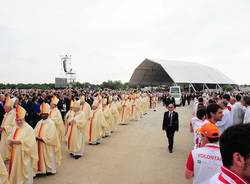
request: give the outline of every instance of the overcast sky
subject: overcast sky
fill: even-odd
[[[0,82],[16,83],[20,82],[29,83],[54,82],[54,78],[60,74],[60,55],[72,54],[72,64],[77,73],[77,80],[81,82],[86,81],[94,83],[100,83],[108,79],[115,80],[129,81],[134,69],[146,58],[185,60],[204,64],[218,69],[240,84],[250,83],[250,0],[244,0],[114,0],[21,0],[13,0],[9,1],[2,1],[0,8],[0,61],[1,67]]]

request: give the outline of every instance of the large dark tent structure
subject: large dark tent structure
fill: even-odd
[[[180,85],[185,88],[191,88],[195,91],[200,88],[207,89],[221,89],[221,86],[226,85],[236,85],[236,83],[228,77],[221,72],[211,67],[196,63],[170,60],[157,60],[145,59],[134,71],[129,83],[135,85],[147,85],[151,86],[162,85]]]

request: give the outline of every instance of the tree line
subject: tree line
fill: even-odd
[[[145,86],[140,86],[132,85],[127,82],[126,83],[122,83],[122,81],[115,81],[109,80],[99,84],[93,84],[86,82],[80,83],[82,82],[76,82],[73,84],[72,85],[73,88],[81,88],[88,89],[86,88],[97,89],[106,89],[104,88],[111,89],[115,89],[113,90],[121,89],[125,89],[134,88],[143,87]],[[6,83],[8,84],[0,83],[0,89],[43,89],[43,90],[47,89],[51,89],[55,88],[55,84],[53,83],[40,83],[42,84],[34,83],[26,83],[28,84],[22,83],[14,84]]]
[[[127,82],[123,83],[123,82],[118,80],[112,81],[113,80],[109,80],[104,82],[103,82],[100,84],[92,84],[88,82],[76,82],[73,84],[72,85],[73,88],[79,88],[88,89],[86,88],[93,89],[110,89],[117,90],[119,89],[124,90],[133,88],[134,89],[138,89],[143,88],[147,86],[152,86],[156,87],[161,88],[160,86],[148,85],[140,84],[142,85],[136,85],[130,84]],[[53,89],[55,88],[55,84],[53,83],[27,83],[9,84],[11,83],[3,84],[5,83],[0,83],[0,89],[41,89],[45,90],[48,89]],[[224,85],[223,88],[223,90],[230,91],[234,88],[230,85]],[[250,87],[250,85],[245,85],[241,85],[238,87]]]

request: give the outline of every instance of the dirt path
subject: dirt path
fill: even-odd
[[[84,157],[77,160],[71,159],[64,147],[62,164],[56,175],[52,176],[41,177],[35,178],[34,183],[39,184],[109,184],[175,184],[192,183],[186,181],[184,178],[185,161],[188,154],[191,149],[192,136],[188,131],[188,123],[191,117],[191,108],[187,107],[183,108],[184,107],[177,108],[180,118],[180,132],[176,134],[175,139],[174,154],[169,154],[167,148],[167,142],[165,133],[161,130],[163,115],[165,108],[159,107],[156,112],[149,111],[151,112],[138,122],[130,122],[130,124],[126,126],[118,126],[117,131],[109,138],[104,139],[101,145],[95,146],[91,146],[87,145]]]

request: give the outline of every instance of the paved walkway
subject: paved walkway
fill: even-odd
[[[117,131],[113,134],[111,138],[107,138],[103,140],[102,144],[95,146],[86,145],[86,151],[84,157],[77,160],[71,159],[64,147],[62,164],[56,175],[52,176],[41,177],[35,178],[34,183],[37,184],[118,184],[176,184],[191,183],[184,179],[185,160],[191,148],[192,140],[192,135],[189,133],[188,124],[191,117],[191,107],[178,107],[177,110],[179,112],[180,120],[180,131],[176,134],[175,141],[174,154],[169,154],[167,148],[166,134],[161,130],[163,115],[165,108],[159,107],[156,112],[151,111],[138,122],[130,122],[130,124],[126,126],[118,126]]]

